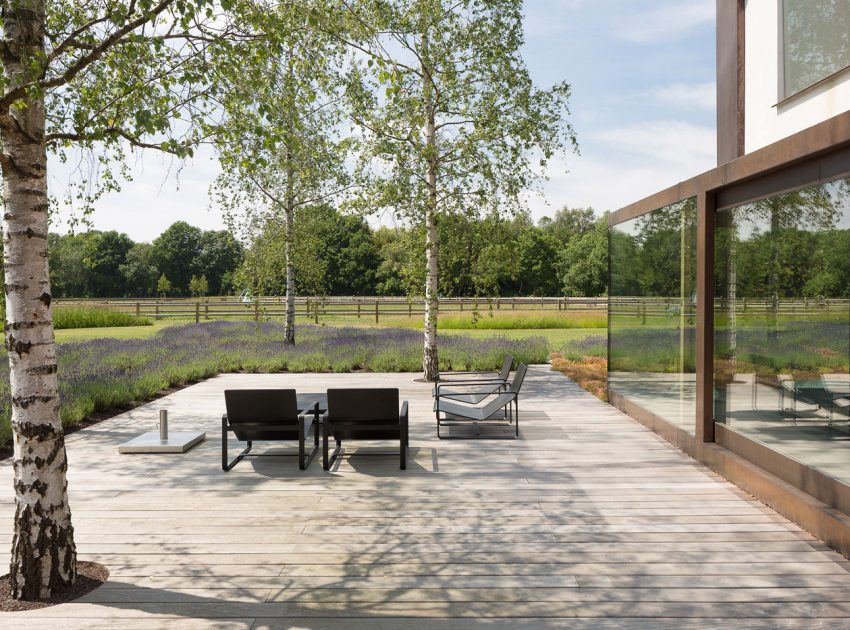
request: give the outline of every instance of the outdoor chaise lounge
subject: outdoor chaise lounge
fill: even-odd
[[[440,375],[440,382],[452,382],[487,381],[499,382],[506,384],[508,380],[513,366],[514,360],[513,355],[507,354],[504,357],[502,367],[498,373],[490,371],[478,372],[474,371],[468,372],[452,372]]]
[[[304,409],[298,409],[296,391],[289,389],[239,389],[237,390],[224,390],[227,413],[222,416],[222,469],[227,472],[250,453],[254,441],[275,441],[298,440],[298,460],[300,469],[305,470],[319,449],[319,437],[316,422],[319,402]],[[238,440],[247,442],[247,447],[232,462],[228,461],[228,432],[233,432]],[[314,446],[308,455],[306,452],[306,439],[312,429],[314,436]],[[289,454],[271,453],[267,456]]]
[[[439,428],[471,423],[476,436],[480,436],[479,427],[480,423],[492,419],[500,412],[505,421],[499,424],[514,424],[514,438],[519,436],[518,398],[527,369],[525,365],[520,363],[509,386],[505,389],[494,390],[488,385],[480,387],[472,383],[469,388],[462,391],[456,387],[445,388],[450,393],[444,394],[443,383],[438,383],[435,389],[434,400],[434,409],[437,420],[438,438],[444,439]]]
[[[480,402],[492,393],[507,390],[510,374],[514,360],[510,354],[506,354],[501,368],[498,374],[491,372],[455,372],[440,376],[441,389],[439,394],[443,398],[453,398],[467,402],[472,400],[473,404]],[[436,386],[432,392],[432,396],[438,395]],[[468,391],[472,387],[477,392],[472,394]]]
[[[400,469],[406,469],[409,442],[408,427],[408,402],[404,401],[399,412],[399,390],[394,388],[362,388],[360,389],[328,389],[327,394],[328,409],[322,424],[323,442],[323,467],[328,470],[341,452],[342,440],[399,440]],[[329,439],[332,435],[337,444],[332,454],[329,454]]]

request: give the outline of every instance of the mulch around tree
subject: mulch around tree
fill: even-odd
[[[65,590],[54,594],[49,599],[34,601],[22,601],[11,599],[10,574],[0,577],[0,612],[9,612],[39,609],[75,600],[91,592],[105,583],[109,576],[109,570],[99,563],[80,561],[77,564],[77,579],[71,587]]]

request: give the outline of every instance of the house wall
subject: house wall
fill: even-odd
[[[745,20],[746,45],[745,52],[745,152],[750,153],[837,115],[850,110],[850,71],[843,71],[815,86],[784,100],[780,99],[780,11],[781,3],[776,0],[750,0],[746,3]]]

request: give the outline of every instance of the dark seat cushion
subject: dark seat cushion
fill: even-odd
[[[336,439],[360,439],[364,440],[377,439],[390,439],[400,437],[399,412],[399,390],[395,388],[366,388],[362,389],[328,389],[328,419],[332,433]]]
[[[237,438],[242,441],[251,440],[281,440],[298,439],[298,415],[296,390],[270,389],[241,389],[239,390],[225,390],[225,397],[228,422]]]

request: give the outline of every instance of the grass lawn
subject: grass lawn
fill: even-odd
[[[193,320],[168,319],[154,321],[153,325],[143,326],[110,327],[82,328],[55,330],[56,342],[73,342],[104,338],[121,339],[145,339],[154,336],[158,331],[171,326],[188,323]]]

